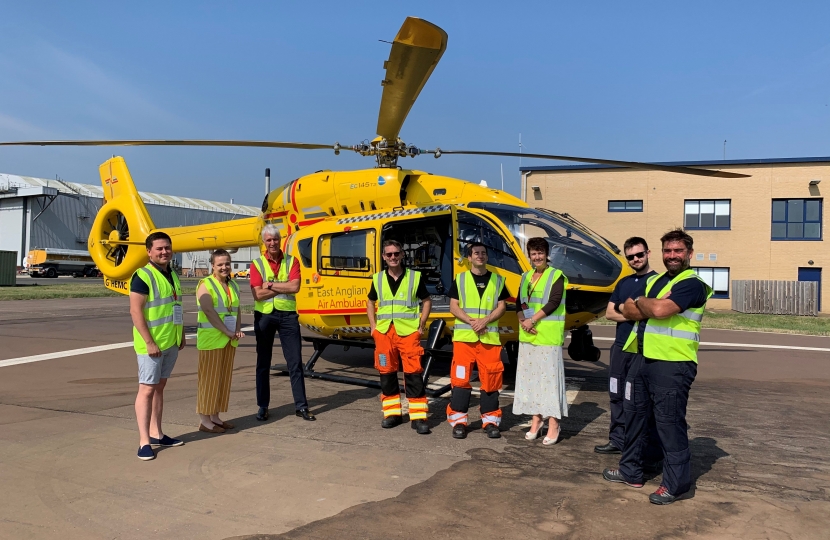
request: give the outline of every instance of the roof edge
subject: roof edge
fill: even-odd
[[[737,165],[754,165],[800,163],[830,163],[830,157],[796,157],[792,158],[770,158],[748,159],[722,160],[687,161],[657,162],[644,162],[648,164],[670,166],[702,166],[711,167]],[[544,166],[530,166],[518,168],[522,172],[547,171],[582,170],[607,169],[627,169],[624,167],[614,165],[594,164],[582,164],[578,165]]]

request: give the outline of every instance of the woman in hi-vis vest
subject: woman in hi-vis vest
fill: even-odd
[[[225,249],[218,249],[211,254],[212,275],[202,280],[197,290],[198,313],[197,320],[198,377],[197,410],[200,417],[199,431],[211,433],[222,433],[228,429],[233,429],[234,425],[221,420],[218,416],[220,412],[227,412],[229,399],[234,358],[238,340],[245,336],[241,329],[241,313],[238,285],[230,278],[231,266],[231,256]]]
[[[568,413],[562,351],[565,326],[565,294],[568,278],[558,269],[548,266],[549,246],[544,238],[537,237],[527,240],[527,250],[530,261],[534,268],[522,276],[517,303],[518,318],[520,322],[520,341],[517,368],[513,414],[533,414],[531,429],[526,433],[526,440],[536,440],[543,426],[544,417],[549,417],[548,431],[542,442],[546,445],[553,445],[558,441],[561,428],[559,420]]]

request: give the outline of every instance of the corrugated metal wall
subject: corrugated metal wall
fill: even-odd
[[[30,240],[30,248],[86,249],[87,239],[96,214],[102,203],[102,199],[82,196],[77,197],[60,195],[32,225]],[[158,205],[146,205],[156,228],[193,225],[230,220],[236,217],[247,217],[225,213]],[[39,213],[41,208],[38,202],[33,202],[32,217]],[[20,220],[19,201],[17,205],[16,219]],[[15,246],[4,247],[11,250]]]

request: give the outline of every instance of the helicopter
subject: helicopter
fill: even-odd
[[[421,272],[433,300],[430,320],[443,320],[449,332],[455,318],[450,314],[448,293],[454,276],[469,269],[465,248],[472,242],[483,242],[489,249],[489,269],[503,276],[514,303],[522,273],[532,268],[524,252],[527,239],[541,235],[550,245],[550,263],[568,276],[566,328],[572,332],[569,354],[573,360],[599,360],[600,350],[593,346],[587,325],[604,312],[615,283],[630,272],[617,247],[569,215],[530,206],[521,199],[497,189],[398,165],[399,159],[430,155],[485,155],[562,160],[735,179],[746,175],[697,168],[547,154],[430,149],[407,144],[398,137],[405,119],[447,48],[447,32],[420,18],[407,17],[393,41],[385,69],[376,138],[352,145],[265,141],[209,140],[100,140],[1,142],[0,146],[25,145],[56,146],[233,146],[314,150],[349,151],[375,158],[375,168],[352,171],[321,170],[294,180],[266,194],[259,216],[201,225],[164,228],[177,252],[236,248],[261,245],[260,234],[265,223],[279,227],[285,252],[301,260],[301,290],[296,296],[300,325],[325,338],[365,339],[371,335],[365,308],[372,275],[382,269],[381,242],[393,238],[403,245],[406,265]],[[129,277],[148,261],[143,240],[156,229],[140,197],[123,157],[113,157],[98,167],[105,201],[95,218],[88,240],[89,252],[105,278],[105,287],[129,295]],[[518,347],[518,323],[515,311],[510,309],[498,322],[501,339],[511,356]]]

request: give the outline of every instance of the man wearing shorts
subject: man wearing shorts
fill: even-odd
[[[152,460],[156,456],[151,446],[182,446],[184,442],[162,434],[163,390],[176,362],[179,350],[185,348],[181,288],[178,277],[169,265],[173,255],[171,238],[164,232],[154,232],[147,237],[145,244],[150,262],[133,274],[130,286],[130,312],[133,323],[134,346],[138,362],[139,386],[135,407],[140,439],[137,457],[142,460]]]

